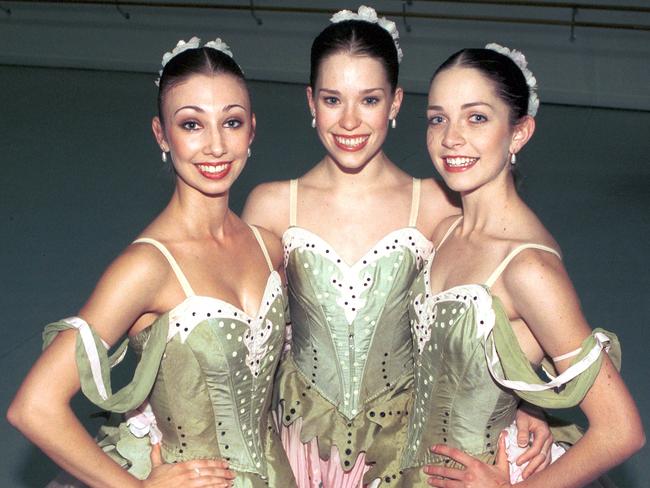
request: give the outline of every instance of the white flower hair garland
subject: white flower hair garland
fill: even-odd
[[[171,52],[165,52],[162,58],[162,67],[159,72],[159,76],[155,81],[156,86],[159,86],[161,76],[164,68],[168,63],[172,59],[179,54],[190,49],[196,49],[200,47],[200,38],[194,36],[189,41],[179,40],[176,46],[172,50]],[[228,45],[218,37],[217,39],[205,43],[203,47],[211,48],[222,52],[232,58],[233,58],[233,54]]]
[[[398,43],[399,35],[395,22],[391,21],[384,17],[379,18],[375,9],[364,5],[359,7],[359,8],[357,13],[347,10],[342,10],[334,14],[329,21],[332,23],[337,23],[349,20],[365,21],[366,22],[377,24],[385,30],[391,35],[397,51],[398,63],[400,63],[403,57],[403,53]]]
[[[529,99],[527,113],[534,118],[538,110],[540,101],[537,92],[537,81],[531,70],[527,67],[528,63],[523,53],[517,50],[508,48],[495,43],[489,43],[484,48],[495,51],[508,57],[520,68],[525,78],[529,91]]]

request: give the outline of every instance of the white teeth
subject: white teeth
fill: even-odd
[[[335,136],[335,139],[338,143],[347,147],[353,148],[358,146],[362,144],[368,140],[369,136],[366,136],[351,138],[339,136]]]
[[[475,163],[479,158],[461,157],[448,157],[444,158],[447,165],[453,167],[459,167],[468,166]]]
[[[212,165],[204,165],[198,164],[200,165],[197,165],[202,172],[213,173],[218,173],[223,171],[227,168],[228,164]]]

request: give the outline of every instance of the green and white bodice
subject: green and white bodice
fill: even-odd
[[[279,275],[275,271],[270,277],[258,316],[250,317],[241,310],[225,302],[209,297],[193,296],[169,312],[169,335],[154,384],[149,396],[149,402],[155,415],[158,429],[162,432],[162,449],[164,460],[171,462],[206,457],[227,458],[234,470],[255,472],[266,478],[265,441],[274,375],[283,348],[285,321],[285,300]],[[143,352],[149,339],[149,328],[131,340],[135,349]]]
[[[385,236],[354,264],[347,264],[328,243],[312,232],[295,225],[286,231],[283,238],[292,325],[291,358],[306,382],[348,419],[352,419],[363,410],[363,405],[389,390],[406,376],[412,375],[412,350],[405,295],[431,249],[431,244],[414,226],[398,229]]]
[[[413,335],[415,370],[414,400],[402,462],[403,467],[417,466],[440,461],[429,449],[433,444],[446,444],[460,448],[486,461],[494,458],[499,433],[513,422],[519,399],[509,391],[500,388],[492,378],[486,363],[483,341],[486,329],[495,323],[491,297],[485,288],[479,285],[460,286],[432,296],[429,290],[429,266],[425,264],[425,268],[416,279],[410,292],[410,322]]]
[[[135,336],[126,340],[110,357],[106,345],[85,320],[74,317],[47,326],[43,336],[46,347],[59,331],[76,327],[78,333],[76,356],[83,393],[94,403],[105,410],[126,414],[126,423],[116,428],[104,427],[100,444],[105,451],[137,477],[147,477],[152,466],[149,459],[150,443],[161,443],[162,458],[168,463],[199,459],[226,459],[237,474],[234,486],[238,488],[287,487],[296,485],[271,417],[270,411],[275,373],[281,356],[285,337],[287,300],[280,275],[274,271],[259,232],[252,228],[264,252],[270,271],[258,311],[254,316],[223,300],[195,294],[174,258],[162,244],[151,239],[137,240],[156,246],[167,258],[186,294],[183,301]],[[139,358],[132,381],[118,391],[112,392],[110,370],[121,358],[129,341]]]
[[[514,249],[484,284],[460,285],[436,294],[430,292],[430,271],[435,252],[431,254],[409,292],[409,314],[414,346],[415,396],[400,466],[404,471],[403,482],[408,486],[426,486],[426,477],[419,468],[426,464],[455,465],[454,461],[429,452],[433,444],[446,444],[463,450],[485,462],[494,463],[499,433],[513,422],[520,398],[544,408],[567,408],[577,405],[588,391],[599,371],[603,352],[608,352],[615,364],[620,364],[620,347],[615,334],[597,328],[583,342],[581,348],[563,356],[573,358],[570,367],[559,375],[548,360],[543,363],[548,380],[543,380],[522,351],[501,301],[489,290],[510,261],[522,251],[531,248],[557,254],[555,250],[535,244],[524,244]]]

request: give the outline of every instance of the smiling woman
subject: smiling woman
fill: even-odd
[[[254,134],[255,118],[251,111],[246,88],[242,81],[229,74],[196,75],[181,83],[173,84],[166,91],[161,116],[154,118],[152,125],[156,138],[164,153],[170,151],[175,173],[181,182],[207,195],[224,193],[237,178],[243,169]],[[207,146],[210,152],[204,151]],[[231,103],[235,99],[239,103]]]
[[[358,14],[347,11],[334,14],[333,23],[321,32],[312,43],[310,84],[306,91],[313,125],[326,152],[321,161],[298,179],[264,184],[252,191],[244,210],[244,220],[266,227],[283,240],[293,332],[291,350],[280,365],[275,395],[283,443],[300,487],[360,488],[364,486],[400,486],[399,454],[404,446],[407,421],[412,412],[413,354],[407,311],[408,290],[432,248],[429,237],[438,222],[459,212],[436,181],[415,179],[396,166],[382,149],[401,107],[403,92],[398,83],[400,53],[394,22],[378,18],[373,9],[361,7]],[[534,451],[540,449],[546,437],[538,434]]]
[[[415,400],[401,465],[408,486],[459,487],[555,487],[612,486],[610,481],[601,484],[598,476],[638,451],[646,440],[637,407],[619,374],[620,348],[616,335],[601,329],[591,330],[581,310],[577,295],[563,265],[558,244],[516,191],[512,171],[517,155],[535,133],[536,98],[523,55],[495,45],[499,53],[491,49],[465,49],[451,56],[434,74],[429,91],[427,145],[433,163],[449,188],[461,195],[463,215],[443,221],[434,232],[435,249],[411,287],[409,309],[413,336],[418,345],[415,361]],[[566,408],[579,405],[590,423],[586,432],[563,440],[574,444],[568,451],[553,445],[553,464],[523,480],[500,450],[512,439],[508,432],[519,398],[545,408]]]
[[[113,487],[291,487],[295,483],[269,413],[273,379],[284,341],[286,299],[283,291],[280,243],[269,232],[244,224],[228,207],[229,193],[246,162],[256,125],[243,75],[224,43],[218,39],[201,47],[196,37],[165,55],[159,85],[159,114],[151,124],[165,161],[170,153],[175,176],[175,190],[167,206],[108,268],[78,315],[46,326],[45,349],[23,383],[7,413],[10,421],[77,480],[72,486]],[[82,428],[68,404],[80,387],[90,400],[103,409],[126,414],[127,422],[116,428],[105,427],[99,445]],[[139,359],[132,381],[117,392],[111,390],[110,370],[118,361],[125,344],[109,357],[108,348],[127,333]],[[50,486],[63,486],[55,480]]]

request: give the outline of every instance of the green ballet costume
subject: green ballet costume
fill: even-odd
[[[290,226],[283,237],[292,324],[292,349],[280,366],[276,388],[276,402],[280,407],[285,447],[290,454],[300,450],[300,444],[317,439],[319,457],[328,461],[334,450],[338,450],[340,469],[348,472],[355,468],[359,455],[365,452],[365,464],[372,465],[365,477],[366,482],[397,473],[398,456],[404,437],[412,395],[413,373],[413,357],[406,303],[408,290],[432,248],[431,242],[416,229],[421,180],[414,179],[410,217],[407,226],[393,231],[379,241],[355,263],[346,263],[334,248],[317,235],[297,224],[297,179],[290,182]],[[318,467],[313,459],[300,462]],[[309,473],[312,483],[319,473]]]
[[[453,460],[431,453],[429,448],[435,444],[445,444],[458,448],[487,463],[494,463],[499,433],[513,422],[520,398],[544,408],[565,408],[578,405],[593,383],[600,369],[603,351],[607,351],[616,364],[620,364],[620,346],[614,334],[598,329],[585,339],[580,349],[555,360],[573,356],[571,366],[557,377],[549,362],[546,366],[550,381],[542,380],[522,351],[499,299],[489,290],[508,264],[518,253],[531,248],[558,255],[556,250],[536,244],[524,244],[513,250],[484,284],[472,284],[457,286],[436,294],[430,292],[429,275],[434,252],[411,288],[409,312],[415,351],[415,401],[409,421],[407,442],[401,459],[401,468],[404,472],[401,486],[426,486],[426,477],[421,468],[427,464],[443,464],[450,467],[460,467]],[[440,247],[459,222],[458,218],[436,249]]]
[[[226,459],[237,474],[234,486],[240,488],[276,487],[281,488],[296,486],[277,434],[270,410],[274,376],[283,348],[286,317],[286,302],[280,277],[274,270],[263,241],[256,228],[251,227],[268,263],[270,272],[258,313],[253,316],[222,300],[195,294],[175,259],[161,243],[145,237],[134,242],[152,244],[167,258],[186,295],[184,301],[157,319],[152,325],[121,345],[113,355],[108,355],[106,345],[85,321],[76,316],[47,326],[43,335],[46,347],[60,330],[78,328],[76,354],[82,390],[91,401],[105,410],[127,414],[128,421],[117,427],[104,427],[100,444],[105,451],[137,477],[144,478],[150,473],[150,442],[160,442],[163,459],[168,463],[197,459]],[[140,357],[132,381],[116,393],[111,390],[110,369],[125,351],[128,341]]]

